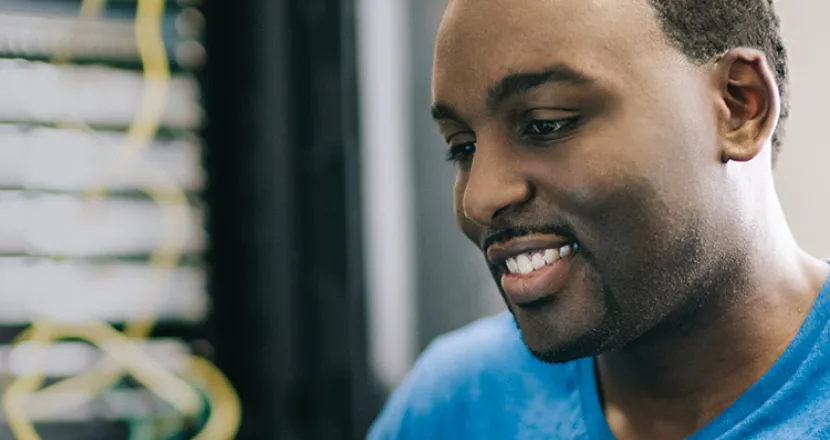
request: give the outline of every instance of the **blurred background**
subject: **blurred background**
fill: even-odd
[[[501,312],[503,304],[477,250],[457,230],[452,210],[453,168],[443,161],[443,146],[429,115],[432,47],[445,0],[0,0],[0,384],[3,390],[0,439],[361,439],[393,388],[433,338],[483,316]],[[830,234],[824,226],[830,210],[825,168],[830,162],[830,132],[823,129],[830,89],[827,79],[830,3],[817,0],[782,0],[778,6],[792,62],[792,115],[777,175],[780,194],[797,239],[813,255],[830,257]]]

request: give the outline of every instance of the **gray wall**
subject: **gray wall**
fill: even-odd
[[[452,207],[452,186],[456,175],[452,166],[444,161],[445,146],[436,129],[429,112],[431,101],[431,75],[434,38],[447,0],[411,0],[412,55],[412,125],[415,172],[416,249],[418,266],[415,287],[418,303],[418,341],[421,349],[436,336],[458,327],[482,316],[503,310],[504,305],[483,261],[483,256],[461,233],[456,225]]]
[[[415,281],[419,314],[417,319],[419,350],[436,336],[480,317],[504,309],[495,287],[484,266],[481,255],[458,231],[452,211],[452,186],[455,172],[443,160],[444,147],[430,119],[430,81],[434,36],[447,0],[411,0],[412,108],[413,158],[415,166],[416,227],[417,277]],[[777,181],[784,206],[795,233],[805,249],[816,255],[830,257],[830,233],[823,226],[830,216],[830,187],[825,180],[825,169],[830,163],[830,131],[824,129],[829,113],[825,108],[830,99],[830,64],[826,58],[830,37],[830,0],[781,0],[779,7],[791,55],[793,80],[792,95],[792,115],[788,127],[788,135],[777,173]]]
[[[830,43],[830,0],[780,0],[777,7],[781,16],[784,35],[787,42],[791,60],[792,80],[791,114],[786,138],[776,175],[779,193],[795,235],[805,250],[819,257],[830,257],[830,228],[825,227],[830,219],[830,184],[827,179],[830,162],[830,133],[827,119],[830,114],[827,106],[830,101],[830,61],[827,57]]]

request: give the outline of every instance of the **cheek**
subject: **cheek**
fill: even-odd
[[[599,231],[605,230],[624,220],[626,222],[643,215],[642,205],[655,197],[645,170],[637,168],[641,165],[635,162],[625,166],[625,160],[589,146],[576,145],[561,163],[572,164],[580,164],[560,168],[553,172],[542,165],[544,161],[538,161],[537,170],[533,171],[537,178],[539,192],[550,204],[556,207],[574,226]]]
[[[584,155],[580,161],[584,166],[574,169],[567,186],[563,191],[562,204],[572,221],[587,234],[585,246],[613,253],[616,258],[634,259],[659,247],[663,237],[673,235],[679,221],[685,216],[684,212],[689,208],[688,200],[683,194],[685,185],[675,183],[685,181],[683,169],[673,169],[678,165],[669,163],[667,168],[664,157],[651,153],[656,139],[650,133],[643,136],[625,135],[617,136],[615,145],[608,139],[599,144],[583,149]]]
[[[650,133],[635,136],[633,132],[625,133],[613,132],[608,125],[608,131],[602,130],[580,139],[580,144],[569,145],[556,162],[570,166],[557,167],[555,174],[539,165],[534,173],[540,182],[540,188],[550,206],[558,209],[563,217],[573,228],[592,258],[592,264],[607,282],[635,280],[633,274],[640,272],[637,268],[651,266],[655,255],[663,254],[669,248],[688,207],[680,193],[671,187],[670,179],[663,176],[662,160],[654,155],[645,153],[653,146],[644,143],[655,141]],[[676,175],[677,171],[668,171],[665,175]]]
[[[605,173],[600,176],[594,176],[590,184],[581,185],[566,195],[569,206],[569,214],[573,216],[572,220],[580,231],[583,243],[587,248],[597,252],[599,257],[610,252],[618,262],[623,258],[629,257],[628,253],[642,254],[647,252],[653,240],[659,238],[666,225],[659,224],[661,219],[667,218],[665,205],[647,179],[616,173]]]
[[[559,198],[564,211],[574,216],[574,220],[592,223],[606,231],[613,231],[623,239],[628,235],[639,235],[643,230],[658,235],[675,222],[674,218],[684,216],[684,211],[695,209],[691,201],[699,199],[693,196],[700,192],[701,181],[705,181],[697,170],[704,169],[709,157],[700,152],[703,143],[691,127],[696,125],[687,118],[660,116],[658,107],[644,108],[638,103],[630,103],[621,106],[598,121],[561,153],[556,162],[569,165],[558,170],[555,177],[544,177],[545,170],[539,167],[535,172],[539,179],[547,179],[547,186],[559,188]]]
[[[685,289],[676,282],[699,262],[704,245],[701,241],[699,213],[695,206],[674,197],[658,184],[653,176],[624,174],[617,171],[596,177],[594,183],[574,192],[570,200],[577,201],[571,213],[581,239],[590,256],[589,261],[601,283],[609,286],[615,303],[632,316],[646,317],[664,313],[667,308],[674,307],[675,299],[685,297],[677,294]]]

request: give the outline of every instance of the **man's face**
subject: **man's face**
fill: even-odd
[[[434,115],[458,163],[454,205],[461,229],[482,251],[529,348],[541,359],[558,362],[596,354],[625,345],[661,323],[688,313],[701,303],[710,283],[729,270],[729,222],[725,215],[726,197],[719,194],[725,171],[719,155],[719,132],[711,83],[704,67],[694,65],[668,43],[647,0],[451,0],[438,36],[434,72]]]

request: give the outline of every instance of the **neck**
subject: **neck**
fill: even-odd
[[[765,219],[765,226],[752,225],[753,232],[745,236],[755,239],[740,273],[710,292],[707,302],[692,315],[662,325],[622,349],[597,357],[597,371],[607,419],[618,438],[684,438],[700,429],[729,406],[773,365],[797,334],[830,270],[830,266],[807,255],[797,247],[773,192],[774,203],[761,218]]]

